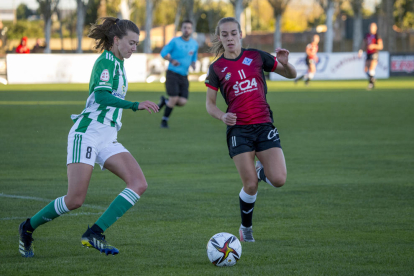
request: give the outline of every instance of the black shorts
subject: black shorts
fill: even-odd
[[[227,143],[230,157],[232,158],[237,155],[242,153],[254,151],[258,152],[266,150],[275,147],[281,148],[280,140],[278,131],[276,127],[274,127],[272,123],[262,123],[264,124],[243,125],[239,125],[233,126],[228,128],[227,133]]]
[[[377,53],[373,53],[371,54],[367,54],[366,58],[367,62],[369,60],[378,60],[379,58],[379,54]]]
[[[188,78],[187,76],[183,76],[179,74],[169,70],[167,70],[166,77],[166,91],[168,95],[172,97],[177,96],[182,97],[188,99],[189,91],[188,92],[189,84]]]
[[[315,64],[315,60],[314,59],[310,59],[307,55],[306,60],[306,64],[309,68],[310,64]]]

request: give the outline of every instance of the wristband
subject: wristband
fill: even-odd
[[[131,109],[135,112],[136,111],[138,110],[139,102],[134,102]]]

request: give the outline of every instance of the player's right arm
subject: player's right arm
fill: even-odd
[[[309,43],[306,47],[306,52],[307,56],[312,56],[313,55],[312,50],[312,45],[310,44]]]
[[[216,103],[218,87],[220,86],[220,82],[213,68],[213,65],[210,65],[206,79],[205,83],[207,87],[206,106],[207,111],[212,117],[222,121],[227,125],[231,126],[236,124],[237,118],[236,113],[226,113],[222,111],[218,108]]]
[[[370,50],[376,50],[378,51],[383,49],[383,40],[379,37],[378,36],[376,43],[374,44],[369,45]]]
[[[164,46],[160,53],[161,57],[170,62],[172,65],[177,66],[179,65],[179,62],[176,60],[172,59],[170,54],[172,51],[174,47],[174,39],[172,39],[168,44]]]
[[[222,121],[223,122],[227,125],[231,126],[236,124],[237,118],[236,114],[234,113],[226,113],[222,111],[217,107],[216,102],[217,95],[217,91],[212,89],[213,88],[208,87],[207,92],[206,103],[206,107],[207,111],[212,117]]]
[[[365,50],[366,46],[366,41],[365,37],[362,41],[360,49],[358,52],[358,56],[359,58],[362,57],[363,51],[364,48]]]

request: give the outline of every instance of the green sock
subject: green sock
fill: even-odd
[[[39,226],[56,218],[63,214],[68,212],[70,211],[67,207],[64,200],[65,195],[56,199],[51,202],[37,213],[31,218],[30,219],[30,225],[31,225],[33,229],[35,229]]]
[[[97,221],[95,224],[98,225],[104,232],[108,228],[128,210],[139,200],[140,196],[130,189],[126,187],[115,199]]]

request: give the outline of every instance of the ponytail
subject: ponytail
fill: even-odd
[[[95,39],[96,44],[94,48],[99,51],[107,50],[109,51],[113,45],[113,41],[115,36],[121,39],[126,35],[128,30],[138,34],[139,36],[140,32],[136,24],[129,20],[122,20],[117,18],[111,17],[103,17],[103,18],[98,19],[104,21],[100,24],[98,24],[98,20],[95,24],[91,24],[91,28],[88,37]]]

